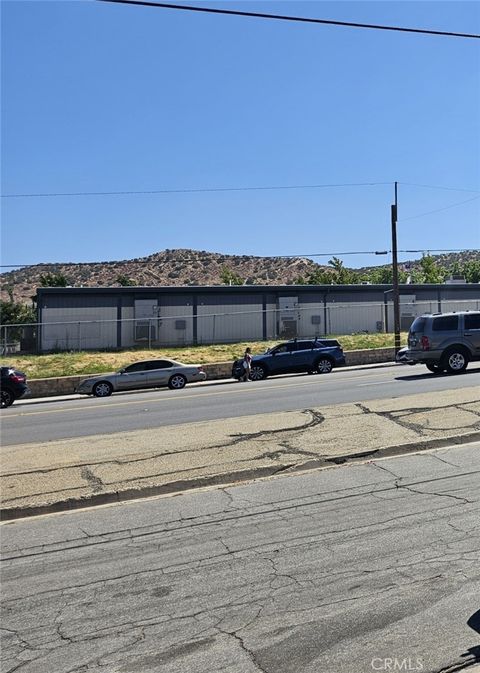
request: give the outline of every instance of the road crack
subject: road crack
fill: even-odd
[[[83,467],[81,470],[81,477],[86,480],[88,484],[92,487],[92,492],[98,492],[104,489],[104,483],[99,477],[95,475],[89,467]]]

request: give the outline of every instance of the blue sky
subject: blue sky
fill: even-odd
[[[234,254],[281,255],[390,249],[390,208],[395,180],[399,181],[398,249],[480,248],[480,169],[480,41],[222,16],[94,2],[6,2],[2,2],[2,194],[202,189],[357,183],[388,183],[369,186],[304,189],[69,197],[3,198],[2,265],[131,259],[169,248],[189,248]],[[480,33],[480,4],[473,2],[239,2],[206,2],[202,5],[362,22]],[[387,263],[390,257],[344,256],[346,266]],[[473,191],[453,191],[413,185],[433,185]],[[420,256],[400,253],[401,260]]]

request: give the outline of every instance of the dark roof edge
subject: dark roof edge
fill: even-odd
[[[226,286],[138,286],[100,287],[41,287],[36,290],[38,294],[108,294],[165,293],[176,294],[195,293],[240,294],[274,292],[288,292],[293,294],[298,290],[305,292],[311,292],[346,291],[353,292],[386,291],[393,288],[391,284],[366,285],[356,284],[354,285],[258,285]],[[480,295],[480,284],[473,283],[453,284],[400,284],[399,289],[403,291],[438,289],[456,289],[471,290],[478,289]]]

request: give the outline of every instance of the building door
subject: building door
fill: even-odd
[[[279,322],[279,336],[282,338],[293,338],[297,336],[298,326],[298,296],[292,296],[288,297],[279,297],[278,300]]]
[[[151,299],[141,300],[135,299],[135,341],[138,342],[145,341],[149,343],[157,340],[159,317],[159,309],[157,299]]]

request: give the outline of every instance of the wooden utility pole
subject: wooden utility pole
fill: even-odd
[[[394,339],[395,355],[400,349],[400,305],[399,294],[398,271],[397,244],[397,229],[398,183],[395,181],[395,197],[394,204],[391,205],[391,218],[392,240],[392,250],[393,294],[394,329]]]

